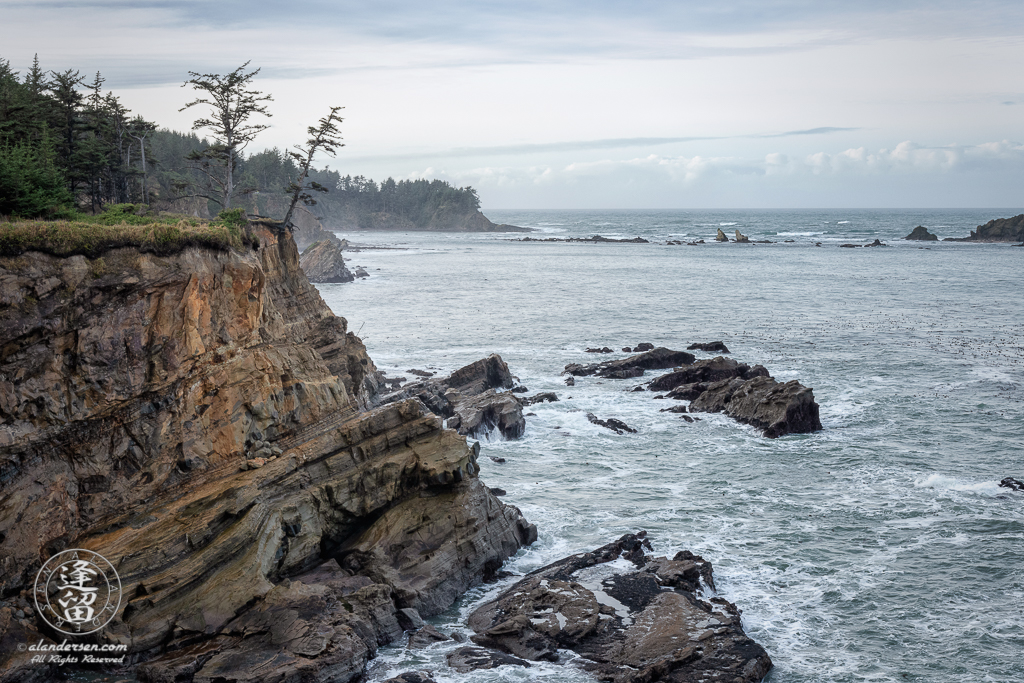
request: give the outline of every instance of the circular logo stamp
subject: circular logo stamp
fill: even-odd
[[[92,633],[101,629],[113,619],[120,605],[121,597],[121,585],[119,577],[111,563],[98,553],[82,549],[72,549],[60,552],[49,558],[40,569],[35,580],[34,595],[37,612],[50,626],[63,633],[73,635]]]

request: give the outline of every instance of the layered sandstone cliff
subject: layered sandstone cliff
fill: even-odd
[[[92,638],[126,644],[137,676],[156,681],[351,680],[379,645],[397,636],[401,608],[434,615],[537,533],[514,507],[503,505],[478,481],[477,452],[414,399],[372,408],[378,387],[374,365],[344,319],[334,316],[300,270],[295,242],[271,224],[250,225],[257,248],[223,252],[189,249],[165,258],[121,248],[91,260],[81,256],[59,259],[35,253],[0,260],[0,591],[0,639],[9,644],[59,636],[32,612],[18,614],[42,562],[61,549],[79,547],[99,552],[116,567],[124,588],[115,620]],[[13,647],[0,648],[0,681],[47,680],[54,670],[33,664]]]

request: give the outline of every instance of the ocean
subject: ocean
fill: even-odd
[[[1020,303],[1023,249],[1004,245],[901,241],[919,223],[941,237],[966,236],[975,226],[1021,209],[984,210],[620,211],[487,211],[491,220],[539,229],[532,237],[644,237],[650,244],[520,242],[521,234],[337,233],[352,243],[377,246],[347,255],[371,275],[355,283],[318,286],[326,302],[361,336],[378,367],[394,378],[415,367],[444,373],[497,352],[531,393],[554,390],[560,401],[531,406],[524,438],[514,441],[483,439],[480,477],[538,526],[540,540],[509,561],[505,568],[521,574],[572,553],[591,550],[629,532],[646,529],[659,556],[687,548],[714,563],[718,594],[741,607],[744,628],[774,659],[771,683],[874,681],[1024,681],[1024,494],[997,486],[1004,477],[1024,478],[1024,312]],[[569,388],[560,373],[566,364],[624,357],[619,348],[645,342],[676,349],[717,339],[725,342],[737,360],[763,364],[779,380],[797,379],[814,390],[824,431],[772,440],[719,414],[688,424],[648,392],[627,392],[640,381],[580,378]],[[589,677],[572,667],[548,663],[458,674],[444,665],[451,642],[416,651],[387,646],[370,665],[370,680],[380,681],[409,669],[431,669],[437,681],[587,681]],[[469,634],[464,617],[512,579],[471,590],[448,612],[431,620],[441,631]],[[586,421],[586,413],[623,420],[639,433],[618,435]],[[717,229],[736,231],[774,244],[714,244]],[[838,248],[878,239],[888,248]],[[586,354],[592,346],[612,347],[616,354]],[[666,245],[666,240],[697,241],[704,245]]]

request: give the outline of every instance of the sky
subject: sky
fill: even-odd
[[[227,74],[246,61],[259,70],[253,86],[272,95],[270,126],[246,151],[295,145],[331,106],[343,106],[345,148],[320,162],[346,174],[395,179],[436,178],[478,189],[484,209],[639,208],[1024,207],[1024,2],[993,0],[876,1],[776,0],[661,1],[465,0],[360,2],[311,0],[295,5],[263,0],[206,2],[191,0],[0,0],[0,57],[24,73],[37,53],[43,69],[99,72],[131,111],[175,130],[190,130],[197,109],[178,112],[195,94],[182,86],[191,72]]]

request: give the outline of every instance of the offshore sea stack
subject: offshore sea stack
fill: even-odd
[[[355,277],[345,264],[342,252],[343,242],[331,233],[328,237],[312,244],[303,251],[300,256],[300,266],[311,283],[343,283],[355,281]]]
[[[971,232],[969,237],[952,240],[955,241],[988,242],[1024,242],[1024,213],[1010,218],[995,219],[983,225],[977,227],[977,229]]]
[[[327,307],[301,271],[295,242],[269,222],[249,226],[256,248],[220,251],[190,248],[165,258],[121,248],[97,258],[55,258],[32,252],[0,260],[0,587],[9,604],[31,601],[33,581],[42,561],[64,548],[86,548],[101,554],[116,567],[123,587],[120,609],[108,626],[89,638],[125,646],[139,681],[348,681],[359,676],[378,646],[400,636],[403,616],[437,614],[470,586],[493,574],[505,559],[537,534],[516,508],[503,504],[478,480],[477,450],[414,399],[378,404],[379,376],[361,341]],[[0,682],[53,680],[56,666],[35,664],[15,644],[64,639],[32,612],[0,605]]]
[[[672,557],[654,557],[644,551],[653,549],[644,532],[629,534],[592,552],[570,556],[533,572],[470,615],[468,622],[476,634],[471,639],[478,645],[520,659],[506,663],[528,666],[528,661],[561,661],[557,650],[568,649],[579,655],[572,663],[593,674],[599,680],[620,683],[695,683],[712,680],[748,683],[760,681],[773,666],[765,650],[742,631],[739,608],[720,597],[705,601],[700,591],[715,589],[711,563],[685,550]],[[474,657],[462,657],[463,670],[490,664],[486,649],[475,648]],[[622,569],[608,564],[620,559],[632,563],[634,569]]]
[[[936,241],[939,239],[937,235],[931,233],[923,226],[918,226],[913,229],[913,231],[902,239],[906,240],[927,241]]]

